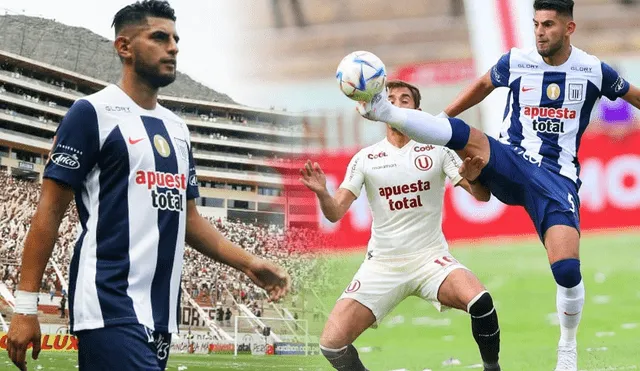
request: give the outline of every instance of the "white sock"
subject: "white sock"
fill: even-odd
[[[560,339],[560,344],[575,343],[578,326],[581,319],[583,307],[585,299],[585,290],[583,282],[582,280],[578,285],[572,288],[567,288],[557,285],[557,309],[560,325],[561,334]]]
[[[371,119],[387,123],[401,132],[418,142],[422,143],[445,146],[451,140],[453,132],[451,124],[447,118],[437,117],[426,112],[413,109],[401,108],[395,106],[388,101],[385,93],[379,96],[376,96],[372,102],[367,104],[366,110],[370,113],[365,116]]]

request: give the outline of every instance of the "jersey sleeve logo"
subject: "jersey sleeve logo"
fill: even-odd
[[[57,165],[62,167],[74,170],[80,168],[80,163],[77,155],[59,152],[55,152],[50,157],[51,161]]]
[[[614,88],[614,92],[617,93],[623,90],[626,84],[625,80],[621,77],[619,76],[613,86]]]

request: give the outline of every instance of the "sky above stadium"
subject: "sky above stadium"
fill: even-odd
[[[196,0],[172,0],[170,2],[176,11],[177,19],[177,28],[180,38],[179,70],[215,90],[226,94],[239,103],[266,108],[270,103],[261,99],[259,95],[247,93],[246,84],[251,82],[239,83],[241,72],[234,69],[234,60],[242,56],[243,50],[238,48],[241,25],[238,21],[233,0],[200,1]],[[111,40],[115,39],[111,26],[113,15],[121,8],[133,2],[133,0],[88,1],[84,0],[59,0],[55,1],[45,0],[0,0],[0,12],[11,14],[20,14],[51,19],[72,26],[84,27]]]

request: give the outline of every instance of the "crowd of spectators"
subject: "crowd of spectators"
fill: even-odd
[[[286,229],[281,226],[253,224],[217,218],[208,220],[224,235],[233,242],[254,254],[282,265],[291,274],[293,305],[303,288],[316,288],[323,291],[322,286],[327,285],[328,269],[315,253],[318,247],[326,247],[330,242],[321,234],[309,229],[293,227]],[[200,305],[208,307],[232,307],[235,303],[247,305],[257,316],[263,314],[265,294],[247,276],[229,267],[213,261],[187,246],[184,257],[183,286]],[[0,194],[0,279],[11,292],[15,292],[19,277],[20,261],[31,218],[36,208],[39,196],[40,185],[36,182],[19,180],[0,170],[0,183],[5,186]],[[71,205],[60,226],[58,239],[51,258],[58,266],[65,282],[69,282],[67,271],[77,235],[78,221],[75,205]],[[66,298],[63,285],[53,266],[48,264],[41,286],[41,292],[49,294],[52,302],[55,296]]]

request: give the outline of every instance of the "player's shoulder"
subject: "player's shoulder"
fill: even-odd
[[[381,157],[385,157],[389,155],[389,152],[386,143],[386,138],[380,141],[359,150],[354,156],[355,157],[366,159],[372,159]]]
[[[528,65],[532,64],[537,65],[541,59],[537,51],[534,47],[526,48],[515,48],[515,47],[509,50],[509,59],[511,66],[520,67],[524,65]]]
[[[186,137],[189,137],[189,131],[185,119],[179,116],[174,112],[158,103],[156,111],[157,111],[161,119],[166,123],[172,123],[180,127],[185,134]]]
[[[573,46],[572,45],[573,51],[571,52],[575,53],[577,61],[585,63],[589,63],[598,65],[602,62],[598,57],[583,50],[577,47]]]

